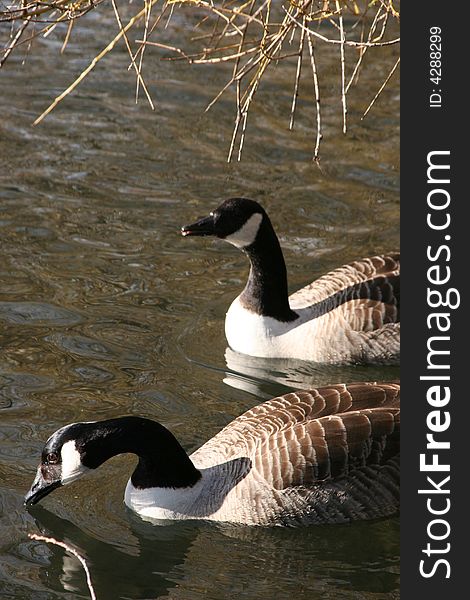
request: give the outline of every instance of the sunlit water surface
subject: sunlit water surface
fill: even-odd
[[[135,459],[118,456],[88,478],[58,491],[28,513],[22,499],[31,482],[43,442],[57,428],[67,423],[133,414],[157,419],[172,430],[190,452],[236,416],[263,399],[291,389],[335,382],[397,378],[397,369],[353,367],[343,368],[243,358],[226,349],[222,323],[227,306],[242,288],[247,272],[246,259],[236,250],[217,241],[180,238],[178,227],[205,214],[230,194],[257,198],[269,211],[285,251],[292,291],[347,260],[398,248],[398,87],[392,81],[368,119],[361,123],[359,117],[394,61],[393,48],[363,70],[360,88],[350,96],[350,134],[340,134],[338,49],[332,48],[323,63],[325,137],[321,171],[310,163],[314,142],[310,79],[305,81],[296,131],[287,132],[294,66],[281,63],[271,75],[251,114],[243,162],[226,165],[233,115],[232,97],[227,97],[208,114],[203,109],[225,82],[229,71],[162,62],[149,52],[145,69],[158,109],[133,104],[134,82],[123,47],[117,49],[40,127],[32,128],[32,121],[105,44],[96,40],[99,31],[107,40],[116,27],[109,18],[97,27],[98,16],[91,14],[75,27],[75,38],[64,57],[59,56],[60,40],[41,41],[22,67],[19,53],[0,74],[2,113],[0,136],[0,597],[20,599],[89,598],[83,570],[77,560],[56,547],[27,539],[29,531],[53,536],[75,547],[88,561],[98,599],[172,598],[176,599],[273,598],[389,599],[398,597],[399,520],[301,529],[261,529],[182,522],[159,528],[138,520],[122,503],[124,486]]]

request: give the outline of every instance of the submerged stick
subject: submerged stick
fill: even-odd
[[[32,533],[28,533],[28,537],[33,540],[46,542],[60,547],[64,549],[71,554],[77,558],[82,565],[85,571],[87,584],[91,599],[93,600],[97,600],[97,598],[93,586],[89,569],[85,559],[79,554],[77,550],[63,542],[59,541],[54,538],[44,536]]]

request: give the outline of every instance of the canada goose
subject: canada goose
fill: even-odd
[[[138,455],[139,461],[127,485],[124,502],[145,519],[204,519],[254,525],[291,525],[313,523],[337,523],[388,516],[397,511],[399,498],[399,384],[354,383],[328,386],[284,395],[265,402],[239,416],[189,457],[172,434],[160,424],[148,419],[132,416],[94,422],[74,423],[61,428],[50,437],[43,450],[36,477],[25,499],[25,504],[34,504],[58,487],[70,483],[115,455],[130,452]]]
[[[247,283],[242,293],[233,301],[226,315],[225,332],[230,347],[239,353],[260,357],[275,358],[289,358],[341,364],[360,363],[396,364],[399,359],[400,328],[399,321],[399,254],[393,254],[362,259],[334,270],[288,297],[286,268],[281,248],[267,213],[256,201],[242,198],[232,198],[224,202],[208,216],[191,225],[182,226],[182,236],[216,236],[241,249],[250,259],[251,267]]]

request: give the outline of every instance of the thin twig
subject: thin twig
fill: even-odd
[[[26,29],[30,22],[32,17],[27,16],[21,25],[18,29],[9,46],[5,50],[3,56],[0,60],[0,68],[1,68],[14,48]]]
[[[174,52],[180,54],[180,57],[170,58],[166,60],[181,60],[183,59],[187,61],[191,64],[214,64],[232,61],[258,51],[256,48],[251,48],[245,51],[213,58],[195,58],[192,56],[187,54],[180,48],[161,43],[142,40],[135,40],[136,43],[143,44],[173,51]]]
[[[28,537],[33,540],[52,544],[60,547],[64,549],[71,554],[77,558],[82,565],[84,569],[86,576],[86,580],[91,599],[96,600],[97,598],[93,586],[89,569],[85,559],[79,554],[77,550],[63,542],[51,537],[48,537],[32,533],[28,533]]]
[[[320,145],[323,135],[322,136],[321,115],[320,93],[318,76],[315,58],[314,47],[312,42],[311,35],[307,36],[308,42],[309,52],[312,71],[315,97],[317,129],[315,146],[313,159],[318,165],[319,161],[319,151]]]
[[[394,39],[382,42],[358,42],[350,40],[346,40],[344,43],[345,46],[356,47],[360,48],[365,47],[382,47],[386,46],[393,45],[400,43],[400,38],[394,38]],[[340,40],[330,39],[307,27],[303,26],[301,22],[286,11],[288,18],[292,20],[296,25],[302,28],[305,27],[308,33],[321,40],[329,44],[338,45],[342,43]],[[286,9],[283,7],[284,11]]]
[[[239,42],[238,49],[238,53],[240,56],[236,56],[236,61],[232,73],[232,78],[234,77],[238,69],[242,52],[246,37],[247,31],[251,21],[247,21],[246,26],[243,30],[243,34]],[[254,0],[252,0],[250,7],[250,13],[249,11],[250,16],[252,15],[254,6]]]
[[[126,47],[128,51],[131,61],[136,73],[137,79],[140,83],[145,93],[150,106],[153,111],[155,108],[149,92],[140,72],[139,68],[136,63],[134,59],[129,40],[124,30],[121,18],[118,9],[117,5],[115,0],[111,0],[116,19],[119,27],[124,39]],[[147,10],[147,3],[145,3],[144,8],[144,12],[148,11]],[[137,103],[137,97],[136,100]]]
[[[240,136],[239,149],[237,157],[237,161],[240,162],[241,160],[242,152],[244,144],[248,114],[248,107],[243,114],[243,119],[241,135]]]
[[[267,6],[267,13],[265,19],[265,34],[259,46],[260,50],[258,57],[250,67],[250,71],[258,61],[259,66],[242,96],[237,102],[237,115],[235,127],[238,130],[240,123],[240,119],[243,118],[242,130],[239,143],[238,159],[240,161],[244,143],[248,114],[251,104],[259,86],[261,80],[265,72],[273,60],[277,60],[277,55],[281,48],[292,27],[285,15],[277,33],[273,36],[270,42],[266,41],[271,37],[268,34],[268,30],[270,3]],[[290,7],[289,10],[295,10],[295,14],[300,14],[306,10],[313,0],[306,0],[302,5],[295,8]],[[234,144],[234,140],[236,135],[234,129],[228,160],[231,160]],[[241,80],[240,74],[238,74],[237,79]]]
[[[60,51],[62,55],[63,54],[66,48],[70,38],[71,33],[75,20],[71,19],[68,24],[67,31]]]
[[[366,110],[361,118],[362,121],[366,116],[381,93],[386,86],[388,82],[391,78],[396,70],[400,62],[400,57],[399,57],[391,70],[389,74],[370,103]]]
[[[148,30],[151,13],[152,5],[147,1],[149,0],[144,0],[146,11],[144,30],[144,43],[148,37]],[[139,74],[142,74],[143,59],[144,55],[145,49],[143,49],[140,54],[139,59],[138,70]],[[137,105],[139,95],[140,83],[140,79],[138,77],[136,82],[136,86],[135,101]]]
[[[343,122],[343,133],[345,134],[347,131],[347,109],[345,87],[345,56],[344,47],[346,39],[343,24],[343,19],[339,4],[339,0],[336,0],[335,3],[337,11],[339,15],[339,21],[340,39],[341,43],[340,47],[341,69],[341,96],[342,100]]]
[[[134,40],[139,44],[157,47],[160,48],[172,51],[181,55],[181,58],[192,64],[193,60],[191,56],[187,55],[184,51],[177,47],[166,44],[161,43],[142,40]]]
[[[355,0],[284,0],[277,2],[270,0],[161,0],[158,9],[154,8],[159,0],[142,0],[143,8],[124,27],[118,8],[118,0],[111,1],[120,32],[91,62],[79,76],[36,120],[36,125],[77,87],[103,57],[123,38],[130,57],[128,68],[136,73],[135,97],[138,102],[141,85],[153,109],[153,105],[143,79],[144,54],[152,46],[171,51],[174,55],[164,56],[163,60],[184,60],[191,64],[220,64],[232,61],[233,65],[230,78],[208,106],[208,111],[230,87],[235,90],[236,110],[228,159],[235,157],[240,161],[248,129],[249,112],[268,70],[284,59],[295,56],[295,76],[290,106],[289,129],[294,128],[303,76],[305,53],[305,35],[308,41],[308,52],[313,81],[316,116],[316,134],[314,159],[318,164],[320,143],[322,139],[322,118],[320,108],[320,80],[318,70],[318,58],[322,43],[340,46],[339,58],[341,73],[342,130],[347,132],[347,103],[349,90],[357,81],[366,54],[369,49],[399,44],[400,38],[386,40],[391,20],[400,18],[392,0],[378,0],[357,4]],[[11,4],[0,10],[0,22],[21,21],[19,28],[11,32],[2,54],[1,65],[15,48],[30,42],[37,35],[50,35],[59,23],[68,24],[61,52],[65,50],[70,38],[73,25],[80,16],[93,9],[104,0],[11,0]],[[187,8],[190,15],[200,14],[192,29],[198,34],[188,36],[190,43],[197,43],[196,51],[174,46],[164,40],[152,38],[158,26],[168,28],[181,7]],[[132,49],[127,33],[139,20],[143,21],[141,39],[132,41]],[[364,119],[397,68],[396,64],[365,112]],[[347,48],[358,49],[351,74],[347,71],[346,60],[350,59]],[[333,27],[333,31],[321,28],[322,24]],[[29,23],[28,35],[22,35]],[[346,22],[346,15],[353,17]]]
[[[354,81],[363,61],[363,59],[368,49],[369,48],[365,47],[359,49],[359,56],[348,83],[346,86],[345,93],[347,94],[350,88]],[[380,7],[376,14],[370,27],[368,37],[368,41],[370,42],[374,34],[376,29],[379,17],[382,13],[381,12],[382,9]],[[361,32],[361,41],[363,38],[363,29]]]
[[[167,11],[169,4],[169,0],[166,0],[148,33],[148,37],[151,35],[158,25]],[[133,56],[134,61],[145,50],[141,44]],[[129,63],[128,70],[132,69],[132,63]],[[151,7],[157,3],[155,2],[151,2]]]
[[[236,98],[237,112],[230,145],[227,160],[228,164],[231,160],[238,131],[242,114],[241,111],[241,102],[240,95],[241,97],[240,86],[241,88],[240,80],[236,80]]]
[[[40,123],[67,95],[71,93],[105,55],[112,50],[120,39],[145,13],[145,7],[142,10],[129,20],[127,24],[113,39],[91,62],[88,66],[75,80],[70,86],[59,95],[39,117],[35,120],[33,124],[36,125]],[[150,0],[153,5],[159,0]]]
[[[302,29],[300,36],[299,49],[297,65],[292,103],[291,110],[291,116],[290,120],[289,129],[292,130],[294,125],[295,112],[296,108],[297,100],[299,92],[299,84],[301,72],[303,53],[304,47],[305,33],[305,29]],[[305,17],[303,17],[303,22],[305,25]]]

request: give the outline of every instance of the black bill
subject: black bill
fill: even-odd
[[[43,476],[40,468],[39,468],[35,479],[30,489],[26,495],[24,501],[25,505],[34,505],[54,490],[62,485],[60,479],[46,480]]]
[[[181,232],[183,236],[206,236],[215,235],[214,220],[212,216],[208,216],[201,219],[194,223],[190,225],[186,225],[181,228]]]

